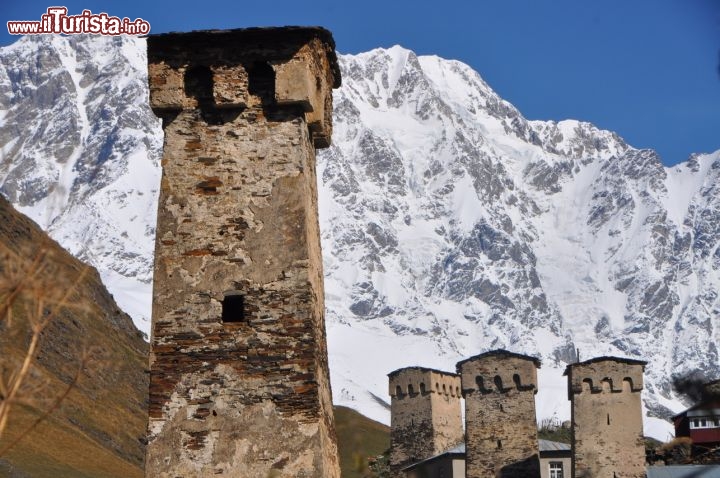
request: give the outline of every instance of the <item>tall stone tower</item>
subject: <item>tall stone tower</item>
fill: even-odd
[[[162,118],[165,137],[156,242],[150,372],[149,435],[145,476],[154,478],[199,477],[339,477],[339,470],[332,411],[325,336],[323,278],[318,221],[315,161],[315,149],[328,146],[331,137],[332,89],[341,84],[332,35],[324,29],[292,27],[164,34],[148,37],[150,101],[155,114]]]
[[[389,374],[389,393],[391,397],[391,444],[390,467],[395,476],[402,476],[399,471],[404,467],[444,452],[463,441],[463,427],[461,415],[461,403],[460,380],[457,374],[419,367],[410,367],[397,370]]]
[[[601,357],[570,365],[564,371],[568,378],[568,392],[571,405],[573,448],[573,478],[640,478],[645,476],[645,452],[643,434],[641,395],[645,362],[637,360],[612,357]]]
[[[466,478],[540,478],[535,399],[537,388],[537,370],[541,362],[536,358],[501,350],[495,350],[463,360],[456,365],[461,378],[462,395],[465,399],[466,441]]]

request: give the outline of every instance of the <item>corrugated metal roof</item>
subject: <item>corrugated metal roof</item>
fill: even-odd
[[[716,465],[670,465],[668,466],[651,466],[647,468],[647,478],[720,478],[720,466]]]
[[[466,447],[464,442],[463,442],[452,448],[451,448],[444,452],[445,453],[465,453],[466,451]]]
[[[460,454],[465,454],[466,450],[464,441],[454,447],[449,449],[444,452],[421,461],[410,465],[402,469],[402,471],[406,471],[414,468],[423,464],[437,459],[444,456],[450,456]],[[460,459],[465,460],[464,456]]]
[[[538,439],[539,449],[540,452],[547,451],[571,451],[571,445],[564,443],[547,440],[543,439]]]
[[[687,410],[687,417],[720,417],[720,408],[700,408],[693,410]]]

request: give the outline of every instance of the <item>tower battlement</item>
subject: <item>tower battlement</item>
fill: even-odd
[[[429,394],[445,395],[445,396],[459,399],[461,396],[459,376],[457,374],[431,369],[419,367],[411,367],[397,370],[389,374],[389,394],[391,398],[401,400],[407,398],[423,397]]]
[[[569,399],[575,394],[587,392],[600,394],[603,390],[615,393],[626,391],[633,392],[640,392],[643,388],[643,373],[645,362],[637,360],[612,357],[599,357],[581,363],[568,365],[565,373],[568,377]]]
[[[329,146],[332,130],[332,89],[340,86],[341,78],[332,35],[327,30],[317,27],[277,27],[161,34],[148,36],[148,57],[150,104],[157,116],[168,117],[182,110],[240,110],[262,104],[272,118],[273,109],[298,108],[312,133],[314,146],[320,148]]]
[[[470,393],[477,392],[481,394],[494,393],[507,393],[514,389],[518,391],[532,391],[537,392],[537,369],[540,365],[540,361],[536,358],[501,350],[496,350],[465,359],[457,364],[457,369],[462,378],[462,390],[463,396]]]

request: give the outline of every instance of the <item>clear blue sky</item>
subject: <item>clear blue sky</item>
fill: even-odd
[[[667,165],[683,161],[693,152],[709,152],[720,148],[720,0],[469,0],[441,2],[378,0],[347,2],[321,0],[192,1],[163,2],[128,0],[121,2],[79,1],[42,3],[32,0],[0,0],[0,46],[13,42],[4,23],[9,20],[38,20],[49,5],[67,5],[70,14],[78,14],[84,9],[132,19],[140,17],[150,22],[153,33],[199,29],[279,25],[322,25],[333,31],[340,53],[354,53],[399,44],[420,54],[433,54],[469,63],[502,96],[516,106],[528,119],[580,119],[617,132],[634,146],[657,149]]]

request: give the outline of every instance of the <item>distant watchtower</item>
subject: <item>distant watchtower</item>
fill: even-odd
[[[583,362],[569,365],[564,374],[568,376],[568,393],[571,405],[573,448],[573,477],[614,478],[640,478],[645,476],[645,449],[644,445],[641,400],[643,384],[644,361],[612,357],[600,357]]]
[[[465,402],[466,430],[466,478],[535,478],[540,477],[536,414],[534,397],[537,392],[537,370],[541,362],[536,358],[501,350],[495,350],[463,360],[456,365],[461,377],[462,391]]]
[[[391,446],[390,465],[394,476],[399,476],[402,468],[444,452],[463,441],[463,427],[461,415],[460,392],[460,380],[456,374],[420,367],[410,367],[397,370],[389,374],[389,393],[391,397]]]
[[[332,90],[341,82],[331,34],[324,29],[292,27],[164,34],[148,37],[150,102],[154,112],[163,119],[164,134],[163,169],[157,225],[150,369],[149,439],[145,475],[152,478],[201,477],[339,477],[339,470],[332,413],[324,322],[323,277],[317,207],[315,149],[328,146],[331,138]]]

